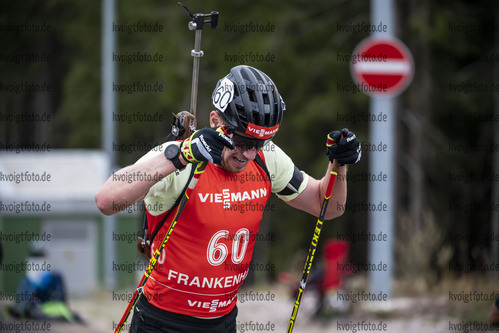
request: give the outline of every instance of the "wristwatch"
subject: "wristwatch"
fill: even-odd
[[[179,158],[179,154],[180,150],[177,144],[170,144],[165,148],[164,153],[165,157],[172,162],[175,167],[179,170],[185,169],[185,165],[182,164]]]

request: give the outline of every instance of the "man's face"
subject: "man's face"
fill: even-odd
[[[235,149],[233,150],[226,148],[225,147],[222,153],[222,160],[221,165],[226,171],[237,173],[242,172],[250,161],[254,160],[258,152],[262,149],[261,147],[265,141],[261,140],[255,139],[244,134],[238,133],[237,132],[229,135],[233,140],[235,145]],[[240,138],[250,139],[246,143],[246,145],[238,144],[243,140],[245,140]],[[258,146],[257,147],[250,145],[253,143]]]

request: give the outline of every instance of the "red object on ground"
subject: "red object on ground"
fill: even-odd
[[[344,277],[349,274],[348,270],[340,268],[338,267],[346,267],[349,251],[349,241],[326,240],[324,247],[324,252],[325,266],[322,287],[324,291],[331,290],[329,289],[337,290],[342,287],[342,282]]]

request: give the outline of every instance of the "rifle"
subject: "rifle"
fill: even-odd
[[[219,12],[213,11],[208,14],[192,14],[185,5],[178,1],[178,3],[187,13],[191,20],[188,24],[188,29],[195,32],[195,38],[194,49],[191,50],[191,55],[193,58],[192,84],[191,89],[190,111],[182,111],[173,115],[173,119],[169,134],[166,141],[184,140],[190,136],[196,131],[197,125],[197,120],[196,116],[199,74],[199,68],[200,58],[205,54],[201,49],[201,43],[202,31],[205,23],[210,23],[211,29],[217,29]],[[144,215],[143,229],[144,227],[144,236],[137,239],[137,248],[139,252],[150,258],[150,246],[149,233],[146,218]]]

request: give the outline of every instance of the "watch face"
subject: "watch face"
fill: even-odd
[[[174,144],[170,144],[167,148],[166,146],[165,155],[168,159],[171,159],[177,156],[179,152],[179,150],[178,146]]]

